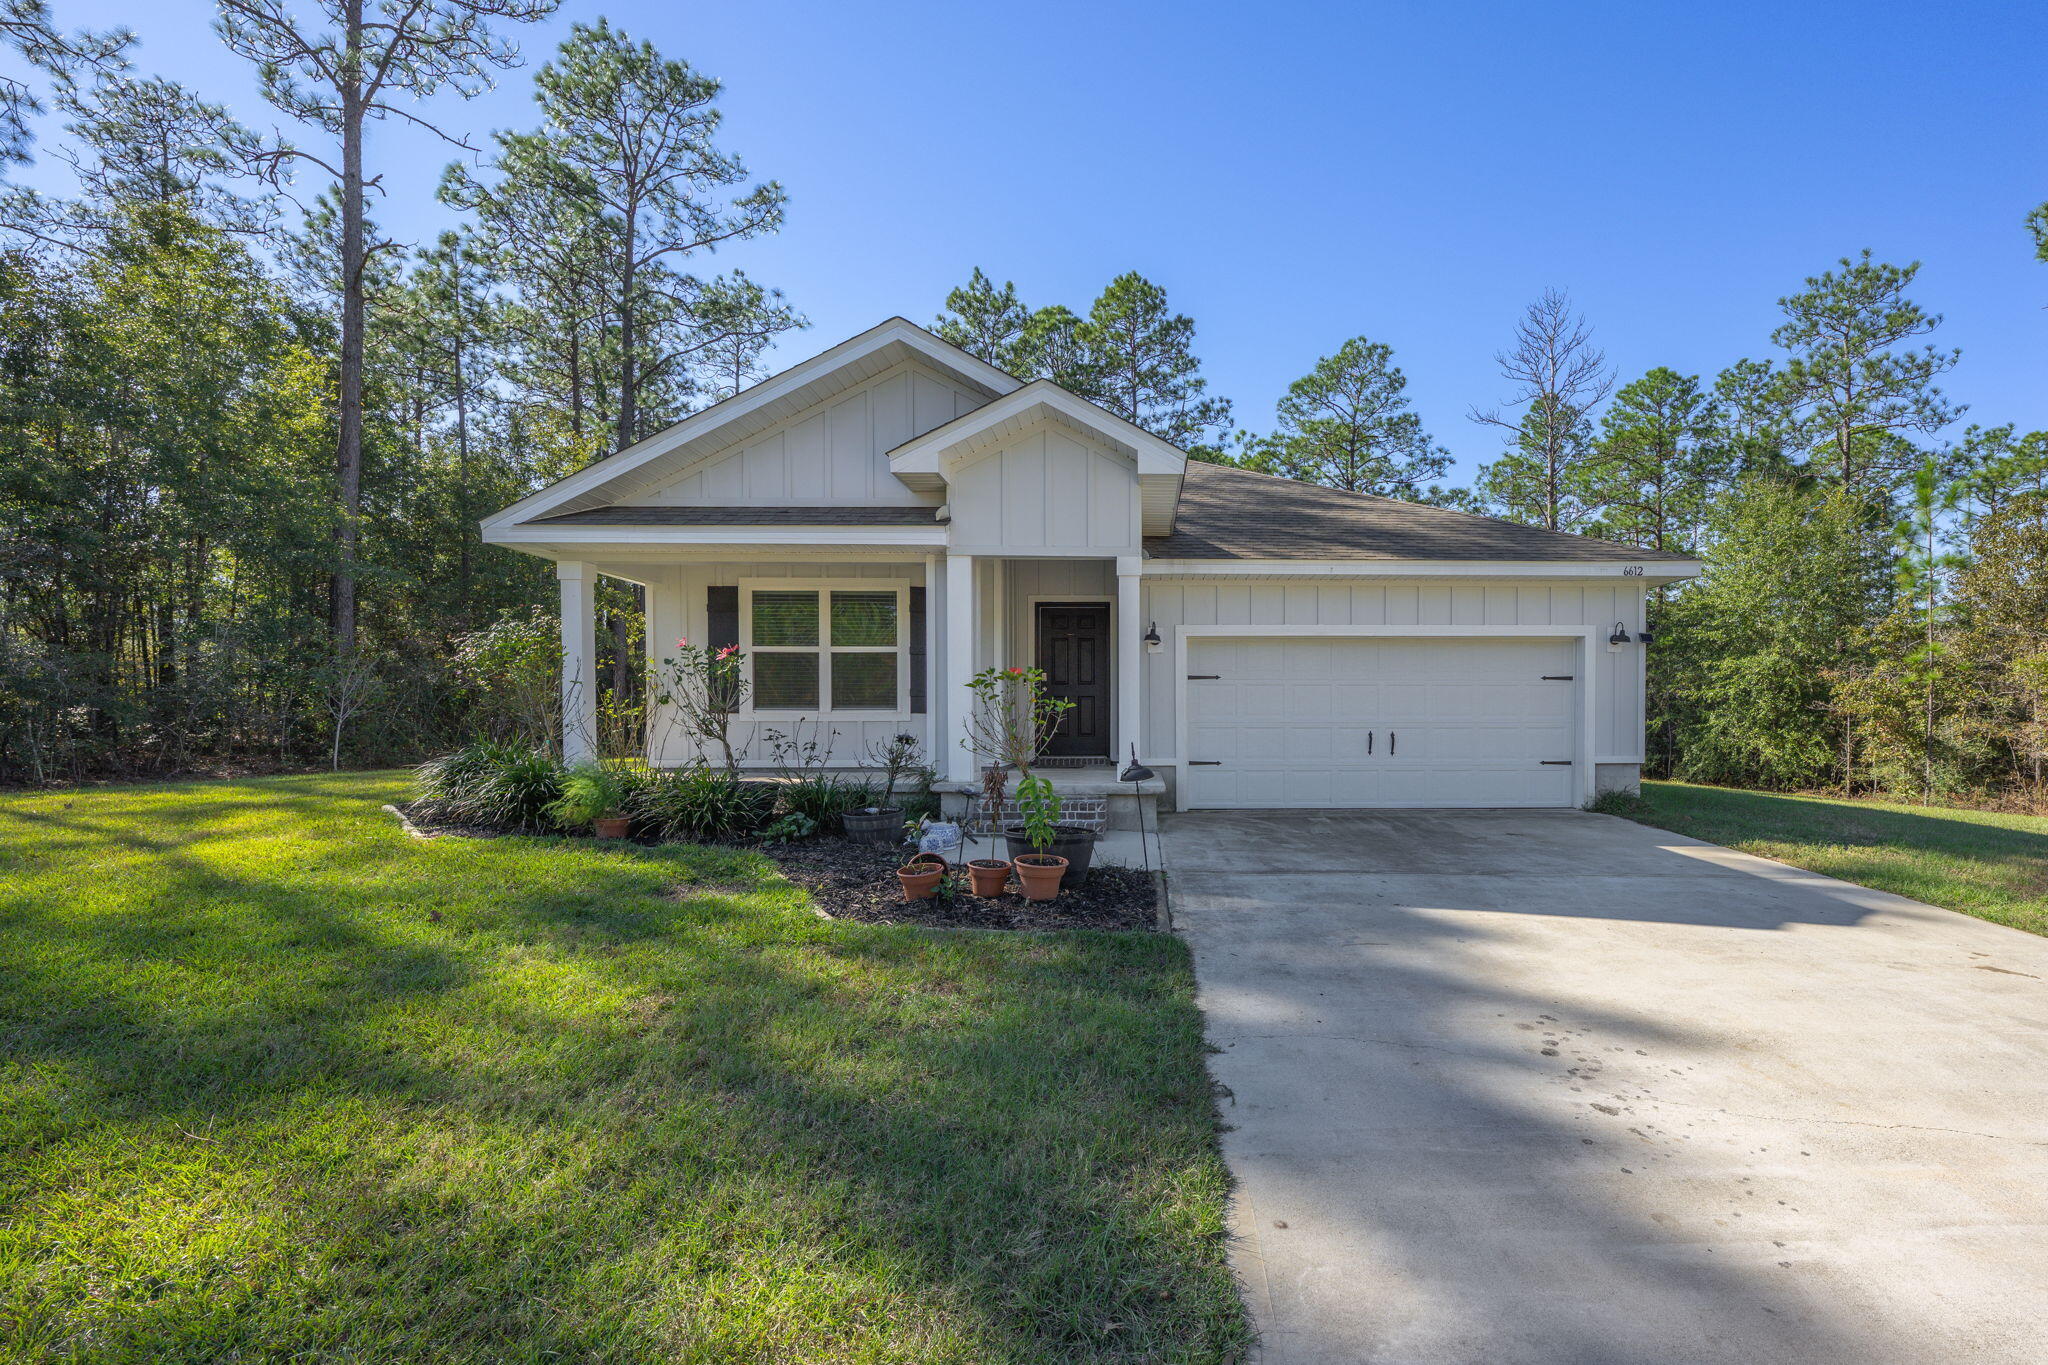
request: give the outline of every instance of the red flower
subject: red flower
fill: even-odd
[[[720,649],[717,653],[717,657],[722,660],[727,658],[734,654],[737,646],[729,645]]]
[[[676,643],[677,649],[683,649],[687,648],[689,643],[687,638],[679,638]]]
[[[1022,676],[1024,670],[1018,666],[1013,666],[1008,669],[1009,674],[1013,676]]]

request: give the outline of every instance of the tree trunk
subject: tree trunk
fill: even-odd
[[[470,599],[473,568],[472,528],[470,511],[471,461],[468,421],[465,356],[467,340],[462,247],[457,242],[453,258],[454,290],[453,299],[455,328],[452,343],[458,461],[457,511],[458,523],[458,580],[460,600],[466,607]]]
[[[363,0],[346,0],[344,74],[340,89],[342,160],[341,207],[341,308],[337,451],[336,463],[339,516],[336,539],[337,563],[330,584],[330,629],[335,650],[344,657],[354,655],[357,641],[356,561],[360,537],[363,375],[365,346],[364,275],[366,253],[363,170],[364,113],[362,99]]]
[[[635,391],[637,383],[637,306],[634,294],[636,279],[637,226],[635,213],[629,208],[624,217],[624,246],[620,282],[620,335],[621,343],[619,404],[615,438],[615,450],[624,450],[633,443],[637,420],[637,400]]]

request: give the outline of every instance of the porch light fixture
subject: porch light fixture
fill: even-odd
[[[1639,631],[1636,638],[1639,643],[1645,646],[1650,645],[1653,640],[1654,632],[1647,628]]]
[[[1617,621],[1608,642],[1612,646],[1619,647],[1630,643],[1631,638],[1625,628],[1625,623]]]
[[[1143,813],[1142,797],[1136,790],[1136,785],[1152,779],[1157,775],[1154,771],[1137,760],[1135,743],[1131,747],[1131,760],[1118,775],[1118,782],[1132,784],[1134,788],[1133,797],[1136,803],[1140,829],[1141,852],[1146,872],[1149,877],[1149,849]],[[1156,639],[1156,633],[1150,637]]]
[[[1143,638],[1143,642],[1149,652],[1159,652],[1162,646],[1162,641],[1155,622],[1151,622]]]

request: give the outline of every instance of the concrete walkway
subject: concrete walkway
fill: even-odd
[[[1342,1362],[1611,1365],[2035,1362],[2048,1357],[2048,940],[1608,817],[1571,812],[1287,813],[1170,815],[1163,840],[1178,927],[1193,945],[1238,1194],[1236,1259],[1264,1339],[1264,1365]]]

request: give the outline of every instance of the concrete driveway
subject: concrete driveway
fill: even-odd
[[[1263,1334],[1265,1362],[1606,1363],[2038,1362],[2048,1356],[2048,940],[1623,821],[1579,812],[1192,813],[1169,818],[1163,835],[1177,925],[1193,945],[1238,1199],[1236,1260]]]

